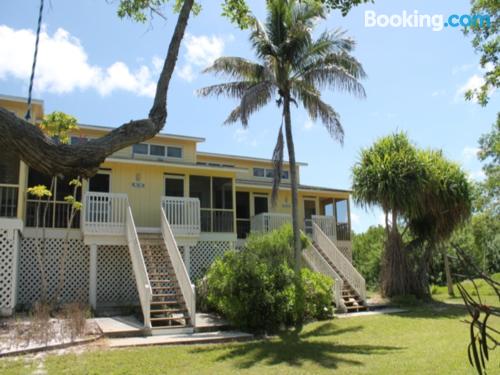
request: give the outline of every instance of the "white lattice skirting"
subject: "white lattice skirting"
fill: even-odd
[[[97,270],[96,295],[97,309],[112,306],[131,306],[139,303],[135,280],[128,247],[124,246],[98,246],[97,253]],[[69,250],[65,268],[65,284],[61,297],[63,302],[78,302],[89,303],[90,267],[90,248],[80,239],[71,239],[69,243]],[[33,303],[40,299],[40,285],[41,281],[40,270],[37,255],[37,238],[21,238],[19,249],[19,259],[17,293],[17,304],[19,308],[29,309]],[[16,293],[13,267],[15,252],[14,241],[7,236],[8,231],[0,229],[0,309],[13,309],[13,293]],[[190,274],[193,282],[204,275],[214,260],[233,247],[233,243],[228,241],[201,241],[195,246],[190,248]],[[61,238],[47,238],[45,249],[45,266],[48,283],[48,298],[52,298],[58,285],[59,264],[65,241]],[[181,254],[186,250],[181,248]]]
[[[222,256],[227,251],[234,247],[233,243],[229,241],[200,241],[197,245],[191,248],[190,276],[192,281],[194,281],[204,276],[207,271],[216,258]]]
[[[17,233],[14,231],[0,228],[0,315],[10,315],[14,307],[14,299],[16,280],[15,270],[16,268],[16,250],[17,252],[16,239]]]
[[[139,305],[139,300],[128,247],[124,246],[98,246],[97,259],[97,306],[109,306],[116,305],[120,306]]]
[[[82,240],[72,239],[69,242],[69,250],[65,265],[65,284],[62,293],[61,298],[63,302],[80,302],[87,303],[89,291],[89,248],[85,246]],[[40,287],[41,279],[40,268],[37,256],[37,239],[33,238],[23,238],[21,242],[19,269],[18,305],[28,308],[35,302],[40,299]],[[63,252],[64,240],[60,238],[47,238],[45,248],[45,259],[44,263],[47,276],[48,288],[48,299],[53,297],[57,287],[58,281],[60,259]]]

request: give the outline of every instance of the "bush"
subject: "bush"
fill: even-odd
[[[304,267],[301,272],[301,276],[302,286],[304,290],[304,307],[303,312],[305,321],[316,319],[326,319],[332,316],[333,312],[332,299],[333,280],[330,278],[322,274],[314,272]]]
[[[302,305],[296,304],[296,281],[293,269],[293,237],[291,227],[287,225],[281,229],[264,235],[251,235],[242,251],[229,251],[212,264],[203,283],[199,283],[199,287],[206,296],[206,301],[200,301],[202,306],[216,311],[221,314],[235,326],[248,330],[255,331],[275,332],[281,328],[293,325],[298,320],[302,321],[296,311],[304,311],[303,318],[311,319],[325,317],[325,306],[329,306],[326,296],[328,288],[331,290],[331,283],[322,276],[307,270],[302,272],[301,282],[302,288],[305,292]],[[331,291],[329,293],[329,302],[331,305]],[[303,239],[305,247],[307,239]]]

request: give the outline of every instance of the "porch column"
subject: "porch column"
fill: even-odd
[[[18,189],[17,215],[17,218],[20,219],[25,220],[25,200],[26,196],[25,192],[27,183],[28,173],[28,168],[26,164],[22,161],[20,161],[19,166]]]
[[[191,246],[187,245],[185,246],[184,247],[184,255],[183,260],[187,271],[189,276],[191,276],[190,273],[190,252]]]
[[[94,310],[96,309],[97,293],[97,250],[98,248],[96,244],[92,244],[90,247],[90,268],[89,291],[89,300],[90,304]]]

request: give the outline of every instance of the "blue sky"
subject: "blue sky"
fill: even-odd
[[[459,29],[447,28],[439,32],[418,28],[368,28],[364,26],[364,11],[373,10],[378,14],[399,14],[403,11],[445,15],[469,13],[469,0],[407,1],[375,0],[375,4],[359,6],[344,18],[335,12],[317,26],[319,31],[341,27],[358,42],[355,55],[363,64],[369,76],[364,82],[368,97],[363,100],[337,92],[324,92],[324,98],[340,113],[346,134],[343,148],[330,138],[320,124],[312,124],[301,109],[293,109],[293,119],[297,158],[310,164],[302,170],[302,183],[348,189],[351,184],[351,168],[358,158],[360,149],[369,145],[379,137],[398,130],[405,131],[418,146],[442,149],[447,157],[461,163],[474,179],[481,178],[481,166],[475,156],[478,137],[490,129],[500,104],[497,92],[487,108],[463,100],[463,90],[478,83],[482,73],[478,65],[479,58]],[[35,96],[44,100],[47,112],[59,110],[72,114],[82,123],[117,126],[127,121],[144,117],[149,110],[159,63],[164,56],[175,18],[167,12],[167,22],[157,16],[151,24],[138,24],[116,18],[116,2],[88,0],[71,1],[49,0],[46,7]],[[169,94],[169,114],[165,132],[206,137],[206,142],[200,146],[200,150],[263,157],[271,157],[281,117],[275,106],[271,105],[253,117],[247,131],[238,126],[226,127],[220,125],[236,103],[227,99],[202,99],[193,95],[196,89],[219,81],[212,76],[200,75],[202,68],[220,55],[253,57],[248,42],[248,34],[237,29],[220,15],[219,1],[202,1],[203,13],[191,20]],[[0,93],[23,96],[27,95],[29,71],[33,49],[33,34],[37,17],[38,0],[4,0],[0,6]],[[353,226],[357,232],[381,221],[379,210],[368,211],[353,207]],[[258,17],[264,17],[264,0],[249,0],[250,5]]]

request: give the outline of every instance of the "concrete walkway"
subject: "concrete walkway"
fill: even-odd
[[[234,341],[249,340],[253,338],[253,335],[241,332],[233,331],[218,331],[214,332],[210,332],[174,335],[147,336],[116,338],[111,338],[107,339],[107,345],[111,348],[115,348],[141,346],[162,345],[175,345],[220,343]]]
[[[399,313],[408,312],[408,310],[397,308],[380,308],[382,309],[371,311],[367,311],[357,312],[345,314],[334,314],[334,317],[339,319],[352,318],[366,316],[381,315],[395,313]]]

